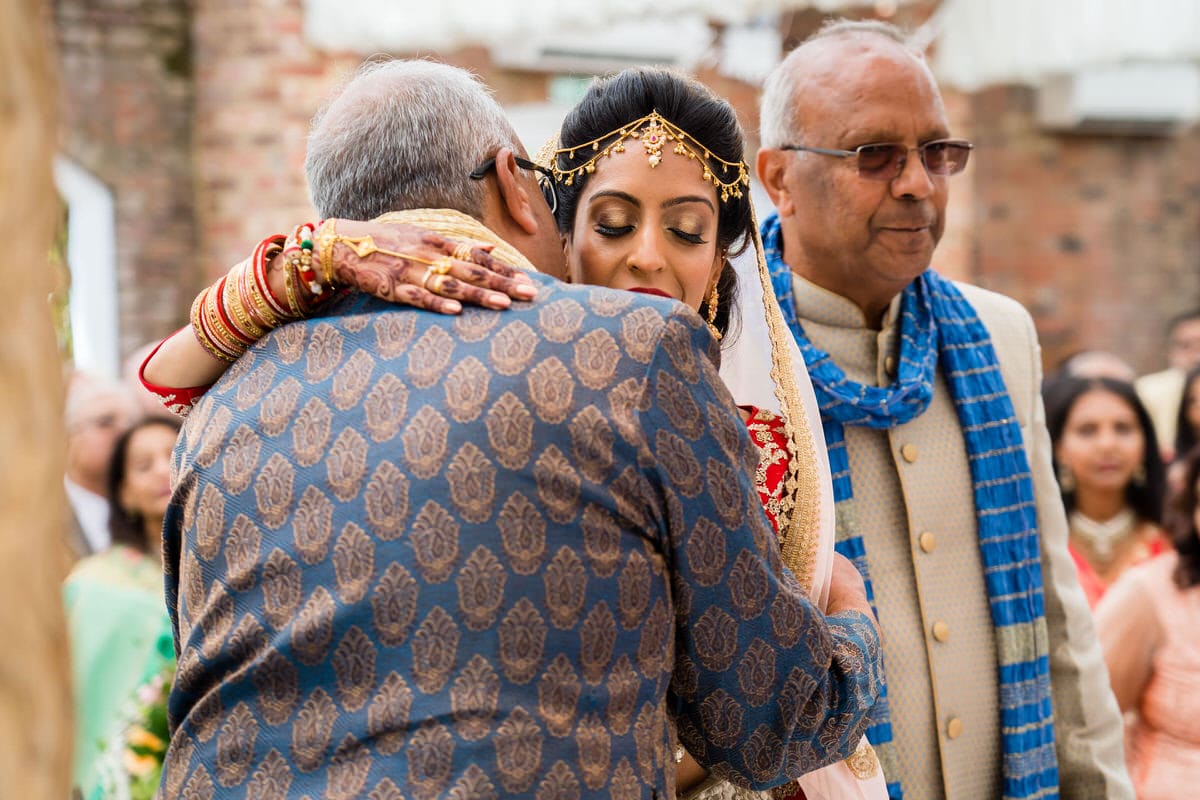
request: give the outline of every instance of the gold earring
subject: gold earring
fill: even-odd
[[[1073,473],[1064,465],[1060,464],[1057,471],[1057,476],[1061,491],[1065,493],[1069,493],[1075,491],[1076,487],[1076,482]]]
[[[722,335],[715,325],[715,321],[719,300],[718,288],[715,282],[706,302],[707,304],[706,323],[716,342],[722,340]]]
[[[1144,463],[1138,465],[1131,476],[1133,484],[1140,488],[1145,486],[1147,482],[1147,475]]]

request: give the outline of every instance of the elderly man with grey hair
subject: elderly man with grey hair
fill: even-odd
[[[883,631],[888,686],[869,730],[894,798],[1122,798],[1132,796],[1122,760],[1122,729],[1086,603],[1066,547],[1067,525],[1053,470],[1040,393],[1040,353],[1030,314],[1009,298],[941,278],[929,266],[943,229],[951,176],[964,168],[972,145],[952,137],[935,80],[920,53],[911,50],[900,31],[884,23],[836,21],[794,50],[768,79],[762,100],[762,139],[757,172],[778,210],[762,227],[775,294],[807,362],[821,408],[837,498],[839,551],[853,559],[867,580]]]
[[[860,583],[841,593],[822,616],[782,564],[752,478],[759,456],[715,369],[708,330],[691,309],[664,299],[534,277],[537,295],[501,314],[472,307],[456,317],[402,309],[363,295],[340,296],[312,319],[277,327],[244,355],[191,411],[176,452],[176,487],[165,528],[164,563],[180,667],[169,699],[172,734],[161,785],[164,798],[671,797],[674,791],[676,720],[702,735],[701,763],[742,784],[768,787],[852,752],[880,686],[877,633]],[[314,126],[307,169],[321,213],[421,225],[453,241],[486,241],[497,257],[525,269],[562,262],[554,220],[505,115],[478,83],[457,69],[425,62],[394,62],[367,68],[336,97]],[[339,262],[415,242],[339,219],[316,231],[313,259]]]
[[[113,451],[118,439],[138,418],[140,414],[133,396],[125,385],[104,377],[78,372],[70,380],[64,411],[67,445],[64,485],[71,514],[67,535],[69,548],[77,558],[106,550],[110,544],[108,483]]]

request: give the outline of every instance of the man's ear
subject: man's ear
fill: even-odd
[[[760,182],[770,197],[781,217],[789,216],[795,212],[795,207],[785,180],[788,167],[793,160],[791,152],[765,148],[759,150],[756,159],[756,171]]]
[[[516,224],[528,235],[536,234],[539,226],[538,219],[532,204],[534,200],[544,203],[541,197],[532,198],[528,188],[529,184],[516,163],[513,151],[510,147],[503,147],[495,154],[495,169],[500,200],[502,205]]]

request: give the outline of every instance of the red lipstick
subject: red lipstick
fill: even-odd
[[[673,299],[670,295],[663,291],[658,289],[646,287],[635,287],[628,290],[629,291],[644,294],[657,296],[669,299]]]

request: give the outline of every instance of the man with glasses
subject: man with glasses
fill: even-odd
[[[1053,474],[1040,397],[1039,348],[1032,320],[1016,302],[981,289],[947,281],[928,268],[944,227],[950,177],[964,169],[973,146],[951,136],[938,88],[924,60],[894,27],[882,23],[838,21],[828,25],[790,54],[767,81],[762,102],[762,143],[757,172],[779,211],[764,222],[763,236],[777,297],[810,370],[820,403],[834,478],[840,552],[853,559],[865,577],[884,632],[884,662],[889,685],[869,730],[894,798],[1132,797],[1122,760],[1121,723],[1066,545],[1066,522]]]

